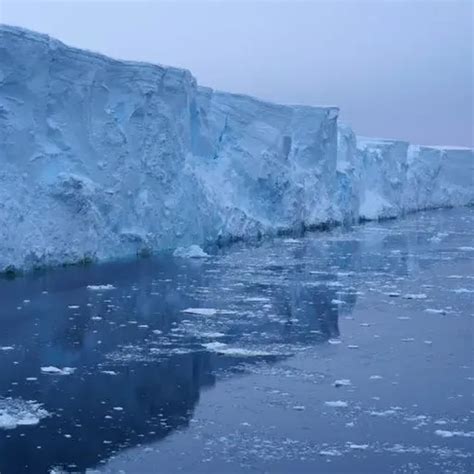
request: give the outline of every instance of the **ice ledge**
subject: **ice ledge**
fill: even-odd
[[[37,32],[20,27],[8,25],[0,23],[0,38],[10,36],[26,42],[37,43],[46,46],[53,51],[59,49],[67,51],[70,54],[77,57],[91,62],[98,61],[105,64],[120,65],[125,67],[138,68],[148,68],[163,71],[168,70],[183,75],[188,75],[192,77],[190,71],[183,68],[179,68],[144,62],[129,60],[116,59],[100,53],[85,49],[73,47],[65,44],[59,40],[52,37],[46,34]]]

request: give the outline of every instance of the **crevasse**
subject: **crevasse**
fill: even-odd
[[[278,105],[241,95],[219,92],[198,85],[189,71],[143,63],[121,61],[67,46],[47,36],[15,27],[0,25],[0,270],[27,269],[39,266],[118,258],[163,250],[257,236],[336,223],[397,216],[421,209],[472,204],[474,200],[474,164],[473,149],[412,146],[404,141],[358,138],[349,126],[338,124],[338,108]]]

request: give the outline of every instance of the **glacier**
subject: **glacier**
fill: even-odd
[[[186,248],[327,227],[335,224],[396,217],[409,212],[433,208],[474,204],[474,151],[468,148],[417,146],[398,140],[359,138],[349,126],[338,122],[338,107],[291,106],[274,104],[243,95],[221,92],[200,86],[188,70],[116,59],[68,46],[48,36],[12,26],[0,25],[0,272],[26,270],[44,266],[108,260]]]

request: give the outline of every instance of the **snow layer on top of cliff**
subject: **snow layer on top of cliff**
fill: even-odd
[[[38,43],[39,47],[46,47],[53,50],[58,49],[63,49],[73,58],[87,62],[92,62],[97,61],[106,64],[116,64],[122,66],[128,66],[132,68],[158,69],[158,70],[177,73],[179,75],[191,75],[190,71],[186,69],[152,63],[130,60],[117,59],[94,51],[69,46],[57,39],[46,34],[37,32],[20,27],[8,25],[0,23],[0,36],[6,40],[8,35],[8,41],[15,37],[19,40],[25,42],[31,42]]]
[[[96,53],[71,48],[47,36],[14,27],[0,26],[0,261],[0,270],[116,258],[240,238],[246,238],[344,221],[393,217],[416,209],[474,203],[472,177],[473,151],[412,146],[404,141],[358,138],[349,126],[337,125],[338,108],[271,104],[249,96],[220,92],[198,85],[189,71],[137,62],[115,60]]]

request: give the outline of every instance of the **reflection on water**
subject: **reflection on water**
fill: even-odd
[[[202,388],[214,384],[216,372],[236,367],[242,362],[270,363],[294,351],[298,344],[317,343],[338,336],[338,279],[335,272],[309,273],[307,266],[311,260],[322,261],[316,247],[280,242],[278,253],[268,244],[256,249],[236,248],[230,253],[205,261],[191,261],[167,258],[80,268],[69,268],[0,283],[0,297],[2,301],[0,347],[14,347],[1,353],[0,389],[2,396],[40,402],[51,415],[38,424],[0,432],[0,472],[46,472],[53,466],[81,470],[95,465],[119,450],[162,438],[174,430],[188,424]],[[213,317],[182,313],[184,308],[206,307],[224,311]],[[75,373],[66,376],[41,374],[41,367],[75,367]],[[232,349],[226,354],[206,350],[203,344],[217,342]],[[116,289],[95,291],[86,288],[98,284],[112,284]],[[348,291],[344,296],[347,309],[355,302],[354,292]]]
[[[386,274],[404,276],[415,266],[426,266],[443,256],[440,252],[417,257],[417,251],[432,235],[432,229],[416,221],[408,222],[404,232],[390,230],[392,224],[367,226],[363,235],[341,230],[331,233],[264,243],[257,247],[236,246],[209,259],[196,261],[163,257],[133,262],[61,269],[10,281],[0,280],[0,348],[9,348],[0,352],[0,398],[36,400],[51,414],[35,425],[0,431],[0,473],[45,472],[55,466],[74,471],[81,471],[94,466],[124,448],[157,441],[190,422],[202,388],[212,386],[220,373],[233,374],[241,363],[271,363],[306,347],[339,337],[338,317],[349,315],[356,301],[361,282],[367,283],[368,275]],[[48,366],[76,368],[72,375],[44,375],[40,368]],[[216,314],[205,316],[182,312],[188,308],[208,308],[216,310]],[[114,289],[92,290],[86,286],[112,284]]]

